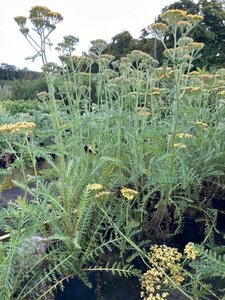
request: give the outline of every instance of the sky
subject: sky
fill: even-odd
[[[28,17],[30,8],[36,5],[47,6],[50,10],[58,12],[63,16],[64,20],[58,24],[56,29],[51,35],[51,41],[54,45],[47,60],[57,62],[57,52],[53,49],[62,41],[63,36],[70,35],[78,37],[80,41],[74,55],[80,55],[83,50],[87,52],[90,47],[90,41],[100,38],[110,42],[111,38],[124,30],[128,30],[135,39],[140,36],[141,30],[151,24],[165,6],[175,2],[175,0],[115,0],[111,1],[103,0],[14,0],[1,0],[0,33],[0,64],[5,63],[16,66],[21,69],[25,67],[31,70],[41,71],[41,61],[39,57],[35,63],[25,59],[25,58],[34,54],[33,50],[19,30],[18,26],[14,20],[14,16],[23,16]]]

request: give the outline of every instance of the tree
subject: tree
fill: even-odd
[[[199,0],[199,7],[200,11],[204,18],[204,19],[199,25],[196,29],[194,33],[194,37],[197,41],[205,43],[202,53],[202,58],[198,62],[200,66],[214,66],[225,67],[225,51],[224,53],[225,45],[225,11],[222,2],[217,0],[213,0],[208,2],[207,0]]]
[[[105,52],[114,56],[115,56],[115,59],[118,59],[124,56],[125,56],[132,51],[132,50],[137,49],[137,40],[133,39],[132,35],[127,31],[123,31],[112,38],[112,40],[109,44],[108,48],[105,51]]]

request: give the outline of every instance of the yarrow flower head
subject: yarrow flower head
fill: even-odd
[[[10,124],[5,124],[1,126],[0,127],[0,133],[9,133],[13,134],[17,133],[24,132],[27,134],[29,134],[36,126],[36,124],[32,122],[16,122],[18,123]]]
[[[217,94],[219,98],[225,98],[225,90],[218,92],[218,94]]]
[[[136,196],[138,195],[138,192],[135,190],[127,188],[122,188],[121,191],[121,195],[122,193],[123,197],[130,201],[131,199],[132,201],[135,197]]]
[[[97,191],[102,189],[103,187],[101,184],[97,183],[92,183],[94,184],[89,184],[88,187],[89,190],[93,191]]]
[[[160,93],[160,88],[151,88],[150,93],[152,95],[159,95]]]
[[[194,42],[192,42],[186,45],[186,47],[187,49],[193,51],[197,51],[201,50],[204,46],[204,43]]]
[[[184,27],[185,28],[186,27],[190,27],[191,25],[191,23],[187,21],[183,20],[185,21],[181,21],[177,22],[177,25],[183,28]]]
[[[191,134],[187,133],[178,133],[176,136],[181,139],[184,138],[190,138],[193,136]]]
[[[159,22],[155,23],[154,23],[148,26],[148,29],[153,33],[157,35],[159,39],[162,39],[165,35],[168,30],[168,28],[169,28],[167,24]]]
[[[186,20],[194,25],[195,25],[202,21],[203,20],[203,16],[194,14],[187,14],[186,16]]]
[[[188,259],[192,260],[196,260],[197,254],[198,254],[195,248],[194,249],[194,244],[192,243],[188,243],[185,247],[184,252],[187,256]]]
[[[182,254],[175,248],[168,247],[165,245],[157,246],[159,245],[153,245],[150,249],[148,256],[150,265],[153,264],[153,267],[149,269],[146,273],[143,274],[140,280],[141,284],[142,291],[141,296],[145,300],[162,300],[167,299],[168,293],[166,292],[160,292],[162,286],[171,287],[171,283],[168,279],[169,276],[175,284],[179,286],[183,282],[184,278],[181,273],[182,269],[180,263],[181,257],[182,259]]]
[[[200,127],[208,127],[208,124],[204,122],[200,121],[196,121],[195,123],[194,121],[194,124]]]
[[[182,149],[186,149],[186,145],[182,143],[175,143],[174,146],[175,148]]]
[[[172,10],[168,10],[162,14],[160,16],[161,19],[166,22],[170,25],[175,25],[179,22],[184,20],[187,14],[187,12],[183,10],[175,9],[170,9]]]
[[[96,194],[95,198],[98,199],[102,199],[108,197],[111,193],[108,191],[101,191],[103,192],[98,192],[100,193]]]
[[[151,112],[147,109],[149,108],[144,107],[142,108],[138,108],[137,113],[139,116],[146,116],[147,117],[151,115]]]

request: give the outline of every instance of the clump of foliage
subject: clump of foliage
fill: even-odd
[[[149,55],[136,49],[118,61],[111,55],[103,54],[108,44],[103,40],[92,41],[92,47],[88,55],[78,56],[73,55],[78,39],[72,36],[66,36],[56,49],[60,54],[61,66],[47,62],[45,46],[50,34],[62,17],[46,8],[38,6],[31,9],[29,17],[40,40],[40,44],[31,39],[37,54],[33,58],[40,56],[44,64],[43,68],[48,84],[48,93],[38,93],[43,106],[48,107],[48,131],[40,130],[41,122],[29,129],[30,123],[8,122],[0,127],[1,139],[17,156],[23,175],[23,180],[15,183],[26,191],[25,199],[19,199],[0,212],[0,218],[3,229],[11,234],[11,240],[1,245],[0,254],[0,299],[42,299],[66,279],[77,276],[90,286],[86,273],[91,270],[109,271],[127,276],[140,276],[140,271],[133,268],[131,263],[135,257],[140,256],[149,270],[142,278],[142,287],[147,288],[152,277],[164,280],[166,290],[157,296],[165,299],[171,289],[178,289],[189,299],[196,299],[215,292],[206,284],[203,270],[206,262],[212,267],[213,258],[220,267],[219,277],[224,269],[223,259],[199,246],[198,250],[203,259],[186,267],[185,263],[181,263],[181,254],[164,246],[152,246],[148,252],[150,244],[169,242],[171,237],[182,231],[184,215],[194,215],[204,221],[205,235],[203,244],[213,248],[216,217],[215,211],[211,207],[212,197],[224,187],[224,146],[222,139],[225,130],[224,109],[224,69],[219,70],[213,74],[192,70],[194,61],[205,44],[196,42],[188,34],[203,18],[199,15],[193,15],[181,10],[168,10],[161,15],[162,21],[149,26],[165,47],[166,64],[158,68],[158,62]],[[30,39],[25,17],[16,17],[21,32]],[[39,173],[36,159],[39,155],[49,164],[47,172]],[[101,264],[102,253],[110,255],[113,250],[117,255],[113,263]],[[35,176],[26,175],[24,161],[28,154]],[[168,31],[172,33],[174,41],[173,47],[167,48],[165,40]],[[39,135],[51,140],[51,145],[36,143]],[[187,258],[194,258],[195,246],[186,247]],[[32,195],[32,200],[28,201],[27,194]],[[188,272],[191,267],[195,273]],[[212,275],[217,273],[215,268]]]

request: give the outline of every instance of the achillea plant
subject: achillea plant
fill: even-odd
[[[0,133],[10,133],[12,134],[24,132],[24,133],[28,134],[34,130],[35,127],[36,129],[36,124],[32,122],[18,122],[14,124],[7,124],[0,126]]]

